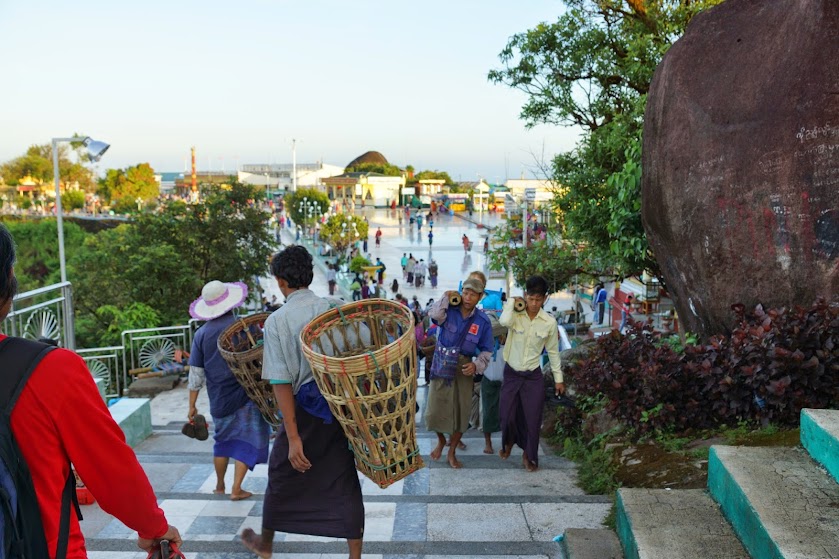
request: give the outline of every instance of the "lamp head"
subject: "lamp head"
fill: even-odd
[[[109,149],[110,145],[104,142],[94,140],[87,136],[82,142],[88,152],[91,161],[98,162],[107,150]]]

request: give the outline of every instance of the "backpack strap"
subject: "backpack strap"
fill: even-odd
[[[55,348],[47,344],[13,337],[8,337],[0,342],[0,360],[3,364],[3,373],[0,377],[0,409],[5,410],[9,416],[26,383],[38,364],[44,356]]]
[[[0,408],[10,417],[15,404],[27,382],[39,363],[50,351],[55,350],[54,346],[21,338],[8,337],[0,342],[0,360],[4,365],[4,370],[0,377]],[[62,495],[61,513],[56,554],[56,559],[65,559],[69,541],[69,534],[71,503],[75,505],[79,520],[82,518],[75,489],[76,487],[75,477],[71,467]]]

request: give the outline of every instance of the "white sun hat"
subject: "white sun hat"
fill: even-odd
[[[216,280],[208,282],[203,288],[201,297],[190,304],[189,312],[192,317],[199,320],[210,320],[218,317],[242,305],[247,297],[248,293],[247,285],[241,282],[226,283]]]

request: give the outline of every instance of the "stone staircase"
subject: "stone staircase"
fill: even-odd
[[[839,559],[839,410],[807,410],[801,413],[801,440],[803,448],[747,447],[713,446],[709,454],[708,490],[678,490],[620,489],[617,498],[617,532],[627,559],[692,559],[709,557],[716,559]]]

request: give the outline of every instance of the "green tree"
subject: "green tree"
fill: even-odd
[[[31,145],[25,154],[0,165],[0,175],[7,184],[18,185],[23,178],[29,176],[43,183],[52,183],[53,169],[52,149],[51,144]],[[72,161],[69,156],[70,150],[67,145],[59,145],[59,170],[62,184],[72,184],[78,182],[80,188],[88,192],[93,189],[94,181],[92,171],[83,165],[86,160],[77,156],[78,161]]]
[[[723,0],[564,0],[566,9],[555,23],[542,23],[530,30],[513,36],[499,56],[504,68],[489,71],[490,81],[519,89],[528,95],[520,115],[528,127],[543,124],[580,127],[582,135],[574,151],[556,155],[549,171],[555,183],[563,185],[552,201],[562,218],[557,230],[567,242],[560,245],[562,251],[575,246],[592,275],[632,275],[647,269],[657,272],[657,265],[648,245],[640,218],[640,143],[646,97],[655,68],[672,43],[681,36],[692,17]],[[564,257],[555,264],[568,263],[572,260]]]
[[[254,292],[255,278],[267,274],[267,263],[271,250],[271,240],[266,226],[267,214],[249,203],[259,194],[256,187],[234,183],[229,190],[207,186],[203,202],[189,205],[179,201],[166,202],[157,213],[142,213],[134,221],[100,233],[88,239],[76,263],[79,279],[75,283],[77,308],[91,324],[91,329],[107,330],[107,315],[96,314],[99,308],[108,305],[126,309],[132,302],[144,304],[158,313],[161,324],[177,324],[187,320],[189,303],[198,296],[203,285],[214,278],[223,281],[244,281]]]
[[[418,184],[420,180],[444,180],[446,185],[453,185],[455,184],[448,173],[444,171],[432,170],[424,170],[418,173],[415,173],[413,179],[409,179],[409,184]]]
[[[345,251],[352,243],[367,238],[369,233],[368,223],[362,218],[354,215],[346,214],[337,214],[329,217],[322,227],[320,233],[320,238],[322,239],[339,252]]]
[[[136,199],[140,199],[145,202],[149,201],[157,197],[159,193],[159,187],[154,175],[154,171],[148,163],[141,163],[124,169],[109,169],[106,174],[99,182],[97,192],[110,204],[124,199],[122,204],[126,210],[129,199],[136,209]]]
[[[398,167],[391,164],[363,163],[345,168],[345,173],[349,173],[353,172],[369,174],[370,173],[377,173],[388,176],[401,176],[404,172]]]
[[[60,265],[58,251],[58,238],[57,223],[55,219],[22,219],[8,218],[3,221],[15,239],[17,260],[15,270],[19,285],[19,291],[24,292],[60,282]],[[68,279],[73,283],[77,278],[72,262],[79,254],[85,241],[90,235],[73,222],[63,221]]]
[[[316,189],[310,188],[301,188],[285,197],[285,206],[295,224],[306,224],[310,225],[312,221],[305,207],[301,207],[301,204],[306,205],[310,204],[315,206],[316,210],[312,215],[324,215],[329,210],[330,202],[327,194]]]
[[[71,190],[62,194],[62,205],[64,210],[69,211],[84,208],[85,202],[85,192],[78,190]]]

